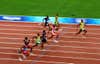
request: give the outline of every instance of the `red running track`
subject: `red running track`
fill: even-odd
[[[63,24],[62,23],[61,28],[63,28],[63,31],[58,43],[52,43],[52,40],[49,40],[49,44],[46,44],[45,46],[46,50],[45,51],[40,49],[41,48],[37,47],[33,49],[34,55],[33,55],[29,57],[25,60],[21,62],[18,59],[18,57],[21,55],[17,53],[17,49],[23,45],[23,40],[25,36],[27,36],[31,39],[34,34],[35,36],[37,32],[41,32],[44,28],[37,23],[31,23],[17,22],[13,22],[1,21],[0,24],[0,62],[3,64],[30,64],[34,63],[35,64],[72,64],[100,64],[100,48],[99,50],[100,44],[100,26],[97,26],[89,25],[85,28],[89,31],[88,32],[85,39],[81,37],[83,36],[79,35],[77,36],[73,35],[77,32],[76,27],[76,25]],[[30,45],[31,45],[35,44],[31,42]]]

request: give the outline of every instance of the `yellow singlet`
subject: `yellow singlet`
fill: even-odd
[[[84,27],[85,25],[82,21],[80,24],[80,29],[84,30]]]
[[[55,20],[54,24],[57,25],[58,25],[59,21],[58,23],[58,16],[55,16]]]
[[[40,44],[41,42],[40,36],[38,36],[36,40],[36,43]]]

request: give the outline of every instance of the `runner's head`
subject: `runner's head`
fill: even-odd
[[[81,19],[81,22],[83,22],[83,19]]]
[[[29,39],[27,38],[29,37],[25,37],[25,40]]]
[[[40,36],[39,32],[38,34],[37,32],[37,36]]]
[[[43,32],[46,32],[44,29]]]

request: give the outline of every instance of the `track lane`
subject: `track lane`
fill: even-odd
[[[48,56],[44,56],[39,59],[42,60],[46,59],[46,61],[49,60],[49,61],[54,61],[55,60],[55,61],[62,61],[62,62],[66,62],[62,60],[61,58],[58,58],[58,57],[49,57],[49,59],[46,59],[46,58],[48,58]],[[20,36],[19,39],[17,39],[15,38],[16,40],[13,40],[11,41],[12,42],[12,41],[18,42],[16,40],[20,40]],[[86,40],[86,43],[87,41],[91,42],[90,39],[94,40],[92,38],[89,38],[89,40]],[[96,63],[99,64],[98,61],[91,61]],[[91,63],[91,62],[86,62],[84,60],[85,64],[87,63]],[[83,60],[81,60],[77,62],[83,62]],[[54,51],[55,47],[52,48]],[[71,40],[75,40],[71,38],[69,40],[71,39]],[[85,46],[85,44],[81,44],[82,45]],[[76,46],[75,44],[73,44],[73,47],[74,45]],[[80,41],[83,41],[83,40],[80,40]],[[70,42],[69,45],[71,45]],[[49,54],[52,55],[52,53]],[[57,60],[54,59],[57,58]],[[72,61],[72,62],[75,62],[75,61]],[[98,33],[97,31],[96,33]],[[10,38],[8,40],[10,40]],[[93,45],[94,47],[95,45]],[[30,34],[30,33],[27,33]],[[3,39],[3,38],[0,38]],[[0,40],[3,41],[3,40]],[[99,42],[99,39],[98,42]],[[64,57],[63,57],[64,60]],[[25,24],[26,25],[26,24]],[[26,33],[25,33],[26,34]],[[7,39],[7,38],[6,38]],[[76,41],[76,40],[75,41]],[[10,42],[10,41],[9,42]],[[93,42],[94,42],[94,41]],[[60,45],[60,44],[59,44]],[[51,49],[51,48],[50,48]],[[58,48],[59,49],[59,48]],[[82,55],[83,56],[83,55]],[[94,57],[94,56],[93,56]],[[68,59],[69,60],[69,59]],[[75,60],[75,59],[74,59]]]

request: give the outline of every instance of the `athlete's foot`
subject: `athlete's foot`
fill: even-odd
[[[23,61],[24,60],[20,57],[19,56],[19,61]]]
[[[53,40],[54,43],[58,43],[58,41],[57,40]]]
[[[24,55],[22,55],[24,60],[25,58],[26,60],[26,56]]]
[[[32,51],[30,54],[31,56],[34,55]]]

